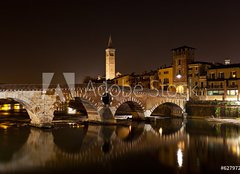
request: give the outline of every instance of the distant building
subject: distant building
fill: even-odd
[[[212,63],[206,62],[202,62],[196,61],[189,64],[188,65],[188,87],[191,87],[191,89],[194,89],[195,93],[191,96],[189,97],[194,97],[194,95],[198,97],[200,96],[204,96],[206,91],[205,90],[207,86],[207,73],[208,69],[212,67],[213,65]]]
[[[207,72],[207,93],[206,100],[239,100],[240,82],[240,64],[226,64],[224,65],[217,66],[210,68]]]
[[[160,89],[166,90],[170,90],[169,89],[173,84],[173,67],[171,66],[167,67],[162,67],[158,70],[158,74]]]
[[[119,76],[114,79],[113,78],[114,84],[116,84],[120,86],[131,86],[130,81],[130,75],[122,75],[120,76]]]
[[[108,44],[106,51],[106,80],[111,80],[115,78],[115,51],[117,51],[113,48],[112,44],[112,40],[110,35],[109,39]]]
[[[113,79],[114,83],[120,86],[129,86],[133,87],[137,85],[141,85],[144,89],[145,88],[151,89],[158,88],[159,84],[157,83],[159,82],[158,79],[157,71],[151,71],[149,72],[145,72],[141,74],[135,74],[133,73],[129,75],[122,75]]]
[[[115,79],[114,77],[114,83],[120,86],[132,86],[140,85],[145,88],[154,89],[158,89],[167,90],[172,92],[183,93],[188,94],[188,98],[191,100],[217,100],[236,101],[240,101],[240,64],[231,64],[231,59],[225,59],[224,64],[220,63],[215,63],[196,61],[194,59],[195,53],[195,49],[191,47],[186,46],[182,46],[174,49],[172,49],[172,66],[163,66],[156,71],[145,72],[141,74],[137,74],[123,75],[119,74]]]

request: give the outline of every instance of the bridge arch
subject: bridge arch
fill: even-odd
[[[151,112],[151,116],[165,116],[178,117],[182,117],[184,110],[184,108],[183,108],[179,105],[180,104],[173,101],[168,101],[166,102],[159,103],[155,105],[154,106],[150,111]]]
[[[134,125],[124,126],[117,126],[115,132],[116,137],[120,139],[123,142],[131,142],[139,140],[143,135],[144,133],[144,128],[145,124],[141,123],[143,124]]]
[[[29,116],[31,123],[34,119],[35,120],[39,118],[36,118],[34,114],[33,115],[34,111],[33,102],[27,98],[22,97],[24,98],[11,97],[8,97],[4,98],[0,98],[3,99],[10,99],[15,101],[16,102],[17,102],[23,106],[27,112],[28,114],[28,118]],[[39,108],[35,108],[36,110]]]
[[[62,151],[69,153],[73,153],[80,152],[83,148],[87,148],[84,145],[84,138],[86,137],[88,129],[88,126],[83,126],[85,127],[82,127],[75,129],[74,128],[70,129],[68,127],[64,127],[60,129],[53,129],[52,133],[54,140],[55,145]]]
[[[144,107],[140,101],[134,98],[128,98],[126,99],[125,99],[121,101],[117,104],[115,108],[115,112],[113,114],[114,116],[119,115],[132,115],[133,120],[134,119],[143,118],[144,116]]]
[[[94,105],[94,102],[91,102],[91,98],[90,100],[84,97],[80,97],[80,99],[86,111],[88,119],[91,120],[101,120],[101,117],[98,111],[98,107],[96,103]]]

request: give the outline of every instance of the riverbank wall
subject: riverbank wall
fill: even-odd
[[[186,105],[186,112],[187,112],[189,117],[214,117],[221,118],[219,117],[234,118],[240,118],[240,102],[226,101],[188,101]]]

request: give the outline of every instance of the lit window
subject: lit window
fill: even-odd
[[[237,76],[236,71],[232,71],[234,72],[231,72],[231,76],[232,78],[236,78]]]
[[[238,90],[227,90],[227,95],[231,96],[235,96],[238,95]]]
[[[211,95],[209,96],[214,95],[224,95],[224,91],[222,90],[209,90],[208,92],[207,90],[207,95]]]

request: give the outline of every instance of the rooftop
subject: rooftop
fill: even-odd
[[[222,65],[224,64],[220,65],[216,65],[209,69],[216,69],[229,68],[240,68],[240,63],[236,64],[234,64]]]
[[[202,64],[215,65],[213,63],[200,61],[195,61],[191,63],[188,65],[195,64]]]

